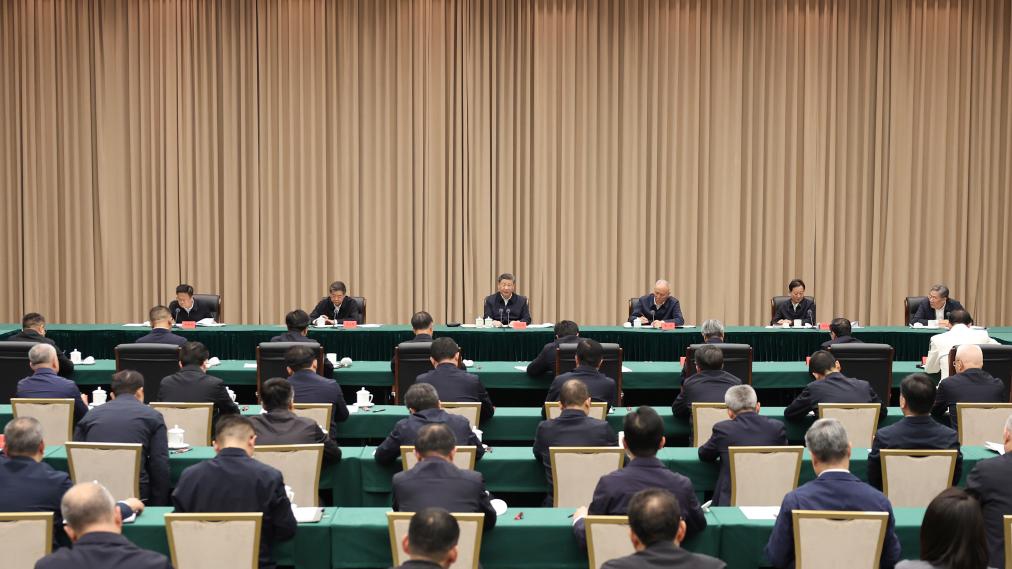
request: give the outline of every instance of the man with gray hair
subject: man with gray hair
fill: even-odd
[[[792,514],[794,510],[814,510],[880,512],[888,512],[888,522],[880,562],[881,568],[892,568],[899,559],[901,552],[900,544],[895,531],[895,519],[890,502],[883,494],[850,473],[849,468],[852,447],[842,423],[835,419],[818,419],[805,434],[806,445],[811,455],[816,478],[785,495],[771,535],[765,550],[765,555],[773,567],[783,568],[794,567],[795,551]]]
[[[957,428],[956,404],[961,402],[974,403],[1000,403],[1009,401],[1008,390],[1004,383],[983,369],[983,353],[979,345],[973,344],[964,344],[957,348],[953,364],[957,373],[938,383],[934,403],[930,413],[940,422],[952,428]]]
[[[21,398],[69,398],[74,400],[74,420],[76,424],[88,411],[87,398],[80,391],[74,382],[59,376],[60,364],[56,349],[48,344],[40,343],[32,347],[28,354],[30,365],[34,373],[18,382],[16,397]]]
[[[929,320],[937,320],[940,326],[948,328],[951,313],[956,310],[962,310],[963,306],[958,301],[949,298],[950,291],[945,284],[935,284],[929,290],[928,296],[921,301],[909,321],[910,325],[918,324],[927,325]]]
[[[724,343],[725,328],[722,322],[717,319],[706,319],[701,326],[701,334],[705,344],[717,344]]]
[[[716,484],[712,502],[712,506],[729,506],[731,494],[729,453],[728,446],[783,446],[788,444],[784,422],[759,415],[760,407],[755,390],[750,385],[738,385],[727,390],[724,399],[730,420],[722,421],[714,425],[711,438],[698,449],[699,460],[706,462],[720,462],[720,471]]]
[[[439,396],[435,388],[430,384],[422,382],[413,384],[404,394],[404,402],[410,413],[408,417],[397,422],[391,432],[375,451],[374,458],[379,464],[392,465],[399,460],[401,445],[414,445],[420,431],[425,425],[435,423],[445,423],[453,433],[458,445],[476,446],[477,452],[476,459],[481,459],[484,453],[484,448],[472,429],[469,421],[465,417],[448,413],[441,408]]]
[[[634,322],[638,320],[643,324],[650,325],[658,329],[665,322],[673,323],[677,325],[684,325],[684,320],[678,299],[672,296],[669,282],[662,279],[655,282],[652,293],[642,296],[634,304],[633,309],[628,322]]]
[[[1012,440],[1012,414],[1006,420],[1003,432],[1004,455],[978,462],[967,478],[967,490],[975,493],[979,498],[983,513],[989,553],[989,567],[1000,569],[1010,569],[1005,564],[1005,537],[1002,518],[1012,513]]]
[[[122,519],[112,495],[98,482],[84,482],[73,486],[63,497],[61,507],[64,523],[63,529],[74,544],[73,548],[62,548],[38,561],[34,569],[171,569],[172,565],[167,557],[159,553],[139,548],[122,536]]]

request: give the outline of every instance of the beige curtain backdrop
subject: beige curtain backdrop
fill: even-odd
[[[629,298],[648,292],[655,278],[669,278],[690,323],[717,316],[730,324],[763,323],[770,299],[794,276],[806,279],[824,321],[837,314],[874,324],[900,324],[903,297],[942,281],[986,324],[1012,324],[1012,249],[1007,220],[1012,217],[1012,9],[1008,0],[358,0],[8,0],[0,3],[0,261],[0,321],[16,321],[24,311],[42,311],[52,322],[139,321],[181,281],[223,294],[228,322],[279,323],[291,307],[309,308],[337,278],[368,299],[371,322],[402,322],[420,308],[443,320],[474,320],[499,271],[514,271],[538,321],[620,322]]]

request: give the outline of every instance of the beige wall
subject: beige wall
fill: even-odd
[[[0,261],[0,322],[39,309],[52,321],[140,321],[149,305],[169,299],[178,281],[223,294],[230,322],[279,322],[292,306],[310,307],[337,277],[370,300],[370,321],[405,321],[415,309],[428,309],[440,320],[473,320],[498,271],[517,272],[519,291],[530,296],[535,319],[612,323],[624,318],[626,297],[646,293],[657,276],[669,278],[690,322],[716,316],[732,324],[763,322],[769,297],[800,275],[818,300],[820,320],[839,314],[875,324],[899,324],[902,298],[941,280],[986,324],[1012,324],[1012,252],[1007,220],[1012,218],[1012,8],[1007,0],[727,1],[546,0],[288,1],[9,0],[0,3]]]

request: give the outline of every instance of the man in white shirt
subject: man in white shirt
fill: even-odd
[[[986,330],[975,330],[970,328],[973,322],[971,317],[966,310],[959,309],[952,312],[950,318],[951,327],[949,331],[933,336],[930,341],[929,351],[924,368],[925,373],[940,373],[942,380],[949,376],[949,354],[952,347],[965,344],[997,344],[997,341],[989,337]]]

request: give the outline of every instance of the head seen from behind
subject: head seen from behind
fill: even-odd
[[[830,331],[833,339],[845,336],[850,336],[852,333],[852,322],[845,318],[839,317],[833,319],[830,324]]]
[[[180,349],[179,356],[179,360],[181,367],[188,366],[193,366],[200,367],[206,371],[206,365],[207,361],[210,357],[209,351],[202,342],[191,341],[184,344]]]
[[[34,370],[42,369],[44,368],[59,371],[59,363],[56,350],[52,345],[42,343],[38,343],[30,349],[28,354],[30,367]]]
[[[32,312],[24,315],[22,319],[22,330],[34,330],[40,334],[45,336],[45,330],[46,320],[40,313]]]
[[[723,341],[725,333],[725,328],[722,322],[716,319],[706,319],[701,326],[701,335],[706,342],[712,338],[717,338]]]
[[[697,371],[714,371],[723,369],[724,365],[724,359],[722,350],[715,345],[705,344],[694,349],[693,357]]]
[[[902,380],[900,388],[900,406],[904,414],[910,416],[924,416],[929,414],[934,403],[936,391],[935,384],[928,375],[921,373],[916,373],[908,376]]]
[[[809,372],[818,380],[832,373],[839,372],[841,368],[839,362],[831,352],[827,350],[820,350],[813,353],[809,362]]]
[[[577,379],[572,379],[565,382],[560,389],[560,402],[563,409],[581,410],[585,414],[589,414],[591,403],[591,398],[587,387],[585,383]]]
[[[458,550],[457,545],[460,533],[459,526],[454,516],[442,508],[425,508],[414,514],[410,523],[407,536],[402,541],[402,549],[413,560],[432,562],[446,569],[456,561],[458,556]]]
[[[430,384],[422,382],[413,384],[404,395],[404,401],[406,406],[411,413],[416,413],[430,409],[440,408],[439,396],[435,388]]]
[[[579,335],[579,328],[576,322],[569,320],[563,320],[554,325],[554,333],[556,338],[560,338]]]
[[[446,363],[454,365],[459,365],[459,360],[460,348],[452,338],[446,337],[440,337],[433,341],[430,348],[430,359],[434,367]]]
[[[943,491],[930,502],[925,512],[920,531],[920,560],[929,562],[933,567],[945,567],[953,569],[985,569],[988,565],[987,540],[983,516],[980,504],[974,496],[957,487],[951,487]]]
[[[311,321],[309,314],[299,308],[286,314],[285,321],[287,330],[291,332],[297,332],[303,335],[306,335]]]
[[[174,322],[172,315],[168,308],[159,304],[149,310],[148,320],[152,329],[158,328],[171,329]]]
[[[262,405],[267,412],[272,412],[278,410],[289,410],[293,408],[294,400],[294,392],[289,380],[282,378],[276,377],[270,379],[263,384],[260,390],[260,397]]]
[[[589,366],[599,370],[603,361],[603,347],[598,341],[591,339],[583,339],[578,342],[575,357],[577,365]]]
[[[138,372],[134,370],[122,370],[112,375],[110,389],[113,399],[124,397],[133,397],[143,402],[144,398],[144,377]]]
[[[8,422],[4,429],[5,443],[4,453],[10,458],[19,457],[31,457],[37,462],[41,462],[45,448],[41,423],[33,417],[19,417]]]
[[[311,370],[315,372],[317,370],[318,362],[317,354],[316,350],[308,346],[299,345],[288,348],[285,353],[284,360],[289,373],[293,374],[299,371],[306,370]]]
[[[217,453],[226,448],[238,448],[244,450],[249,457],[253,455],[256,438],[254,426],[249,419],[241,415],[231,414],[221,416],[216,424],[213,445]]]
[[[635,549],[639,551],[657,544],[679,544],[685,536],[686,524],[681,518],[680,508],[677,499],[668,491],[656,488],[650,488],[636,493],[629,502],[628,513],[630,528],[630,537]]]
[[[644,458],[656,456],[657,451],[664,447],[666,440],[664,434],[664,424],[657,412],[651,406],[642,406],[637,409],[628,413],[623,422],[624,437],[623,444],[630,454],[637,458]]]
[[[845,429],[842,423],[836,419],[831,418],[817,419],[805,434],[805,443],[812,457],[812,464],[817,476],[824,470],[833,469],[848,470],[851,453],[851,445]]]
[[[971,369],[979,369],[983,368],[983,352],[979,345],[973,344],[963,344],[958,347],[953,362],[953,366],[958,374]]]
[[[416,458],[420,461],[427,458],[439,458],[452,462],[455,454],[456,438],[448,426],[443,423],[431,423],[424,425],[419,431],[415,443],[415,450]]]
[[[83,482],[75,485],[65,493],[61,501],[61,511],[64,522],[64,529],[71,540],[75,542],[87,533],[100,532],[121,533],[122,522],[114,499],[107,489],[97,482]]]
[[[433,318],[427,311],[419,311],[412,315],[410,323],[413,331],[416,335],[423,333],[431,335],[433,326]]]
[[[962,324],[968,326],[973,326],[973,320],[969,312],[964,309],[957,309],[952,311],[949,318],[949,322],[951,325]]]
[[[728,413],[729,417],[733,419],[742,413],[759,412],[760,406],[756,393],[752,386],[744,384],[731,387],[725,393],[724,400]]]

